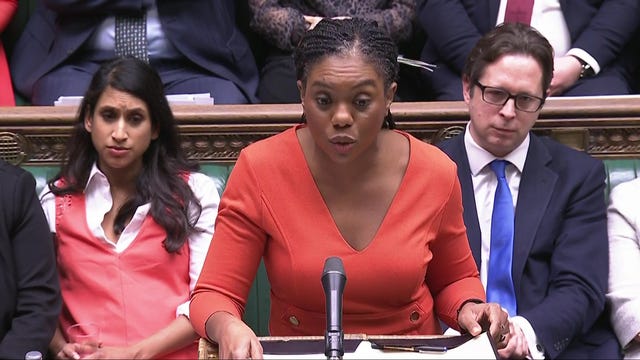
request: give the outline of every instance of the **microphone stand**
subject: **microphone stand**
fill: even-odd
[[[342,327],[342,297],[344,288],[346,281],[346,277],[341,259],[337,257],[330,257],[325,262],[322,278],[321,278],[325,294],[326,302],[327,325],[325,335],[325,356],[331,360],[341,360],[344,354],[344,335]]]

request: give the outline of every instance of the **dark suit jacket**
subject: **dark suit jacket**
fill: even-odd
[[[468,54],[482,36],[495,27],[500,0],[426,0],[419,10],[418,19],[426,34],[427,40],[421,55],[421,60],[438,64],[438,68],[432,73],[425,74],[425,78],[431,83],[434,91],[447,88],[453,82],[457,90],[452,90],[457,99],[462,99],[460,76]],[[640,25],[640,2],[636,0],[559,0],[570,35],[571,46],[583,49],[596,59],[602,68],[614,66],[624,68],[629,72],[631,67],[637,65],[634,61],[637,57],[630,43]]]
[[[518,313],[529,321],[550,358],[620,358],[619,346],[608,322],[608,316],[604,313],[608,271],[608,248],[605,195],[605,173],[603,162],[547,138],[532,136],[520,184],[515,215],[514,251],[512,273],[517,301]],[[463,134],[438,144],[457,164],[463,194],[464,218],[471,249],[477,264],[480,268],[481,237],[469,164],[464,144]]]
[[[32,176],[26,171],[0,160],[0,359],[23,359],[27,351],[37,350],[45,354],[56,327],[61,304],[52,237],[45,217],[35,192],[35,182]]]
[[[157,0],[159,18],[166,35],[174,46],[187,58],[192,62],[217,76],[234,82],[252,102],[256,102],[256,93],[258,78],[257,68],[248,42],[235,23],[235,0],[190,0],[186,1],[166,0]],[[82,0],[43,0],[32,14],[19,40],[14,49],[10,65],[15,88],[24,96],[31,98],[33,84],[41,77],[76,53],[89,38],[106,17],[119,13],[138,11],[155,0]]]

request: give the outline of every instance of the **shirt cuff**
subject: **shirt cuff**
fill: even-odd
[[[544,351],[544,347],[540,343],[539,345],[538,339],[531,325],[525,317],[519,316],[515,316],[510,318],[513,323],[521,328],[527,340],[528,345],[531,359],[545,359]]]
[[[186,302],[179,305],[176,310],[176,318],[182,315],[187,316],[185,317],[189,318],[189,314],[190,300]]]
[[[590,54],[583,50],[578,48],[573,48],[568,51],[566,55],[574,56],[582,60],[588,64],[590,65],[594,72],[594,75],[600,73],[601,69],[597,61]]]

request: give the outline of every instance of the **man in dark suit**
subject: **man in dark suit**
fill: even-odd
[[[470,244],[490,301],[498,299],[503,307],[511,307],[505,298],[490,299],[498,287],[491,282],[492,277],[503,276],[509,279],[503,294],[508,293],[515,302],[510,310],[512,340],[499,354],[504,357],[607,359],[620,358],[620,348],[605,315],[605,295],[607,287],[608,263],[604,167],[601,161],[549,139],[530,133],[542,107],[553,75],[553,55],[549,42],[533,28],[522,24],[506,24],[497,27],[482,38],[471,52],[462,77],[464,101],[468,104],[470,120],[464,133],[438,144],[457,164],[462,189],[465,223]],[[501,222],[493,215],[498,183],[504,180],[508,183],[511,218]],[[495,257],[507,244],[496,247],[492,226],[510,225],[509,246],[513,248],[502,257]],[[506,176],[500,181],[492,169],[495,161],[506,160]],[[506,264],[506,270],[500,274],[498,269]]]
[[[633,93],[633,68],[640,59],[638,55],[640,16],[640,2],[636,0],[560,0],[556,2],[536,1],[532,10],[531,25],[541,32],[552,44],[556,55],[555,74],[550,87],[550,96],[622,95]],[[495,0],[426,0],[419,11],[419,22],[426,34],[427,39],[421,55],[421,60],[437,64],[438,68],[432,73],[423,72],[423,80],[427,85],[430,96],[438,100],[461,100],[460,75],[467,56],[479,38],[504,20],[508,1]]]
[[[81,96],[86,90],[93,74],[103,61],[115,57],[115,16],[145,15],[148,52],[150,62],[160,74],[167,94],[194,93],[211,93],[216,104],[257,102],[256,95],[258,80],[258,71],[248,42],[236,24],[236,4],[234,0],[193,0],[185,1],[163,0],[121,1],[103,0],[75,1],[69,0],[43,0],[37,5],[13,51],[10,68],[16,90],[36,105],[51,105],[60,96]]]
[[[35,192],[35,182],[33,176],[24,170],[0,160],[0,359],[24,359],[26,352],[36,350],[45,355],[57,325],[61,302],[52,237],[45,217]]]

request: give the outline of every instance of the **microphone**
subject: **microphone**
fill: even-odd
[[[346,281],[346,277],[342,261],[339,257],[330,257],[326,259],[321,279],[325,295],[327,322],[325,336],[325,356],[330,360],[341,359],[344,354],[344,343],[343,345],[344,335],[342,325],[342,302],[343,292]]]

